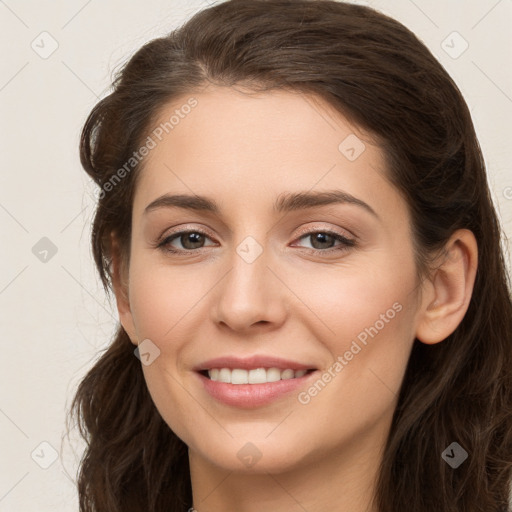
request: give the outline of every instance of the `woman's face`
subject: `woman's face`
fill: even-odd
[[[128,282],[129,310],[120,306],[121,321],[135,344],[139,343],[144,375],[154,403],[170,428],[189,446],[191,457],[233,471],[278,472],[339,457],[363,446],[369,458],[385,442],[417,326],[417,278],[406,202],[386,179],[383,152],[339,114],[315,97],[281,91],[249,96],[231,88],[212,88],[186,96],[166,107],[146,142],[148,149],[134,198]],[[213,380],[200,370],[212,370]]]

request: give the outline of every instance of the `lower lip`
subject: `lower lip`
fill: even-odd
[[[242,408],[252,408],[262,406],[270,403],[304,386],[309,379],[318,372],[314,371],[298,378],[286,379],[268,383],[256,384],[233,384],[214,381],[205,376],[200,373],[197,373],[203,383],[205,389],[212,397],[227,405]]]

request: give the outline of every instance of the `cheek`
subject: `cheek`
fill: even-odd
[[[325,338],[333,348],[343,350],[347,340],[352,340],[358,337],[363,344],[366,338],[385,332],[391,334],[401,325],[405,324],[408,339],[412,330],[410,313],[414,311],[414,305],[416,286],[416,273],[412,258],[402,257],[398,259],[390,256],[379,258],[372,255],[351,266],[329,269],[328,273],[306,273],[299,279],[294,279],[294,290],[298,296],[305,298],[305,303],[311,311],[318,324],[317,333],[323,330]]]
[[[328,281],[329,287],[319,287],[318,282],[311,278],[303,282],[303,294],[307,289],[308,305],[322,321],[322,330],[317,329],[317,333],[324,332],[323,342],[330,352],[333,361],[325,378],[329,389],[314,407],[321,407],[321,402],[345,408],[362,417],[369,414],[378,415],[393,404],[401,384],[414,338],[416,287],[417,281],[413,259],[403,256],[384,258],[376,265],[377,259],[359,267],[336,272]],[[323,390],[323,385],[319,383],[316,390],[312,389],[304,398],[305,402]]]
[[[395,408],[413,340],[414,310],[408,302],[408,291],[383,279],[380,283],[373,281],[367,290],[347,288],[329,300],[330,307],[336,302],[329,326],[336,333],[323,338],[323,342],[330,352],[332,360],[315,381],[298,396],[299,406],[304,419],[304,429],[307,430],[309,418],[315,418],[315,424],[325,424],[325,442],[335,445],[341,439],[353,439],[357,436],[364,436],[382,422],[389,422]]]
[[[190,396],[185,392],[180,365],[181,357],[195,328],[192,324],[201,304],[200,300],[206,292],[199,287],[201,280],[194,279],[184,266],[173,269],[134,257],[130,269],[130,306],[137,335],[139,340],[149,339],[159,349],[151,364],[141,366],[148,390],[157,409],[167,423],[182,439],[186,438],[189,429],[190,407]]]
[[[175,268],[143,260],[139,262],[135,260],[132,265],[130,279],[130,306],[138,336],[152,339],[158,345],[169,337],[176,338],[175,333],[182,319],[193,312],[200,304],[201,299],[207,291],[207,283],[202,279],[195,278],[191,271],[179,266]]]

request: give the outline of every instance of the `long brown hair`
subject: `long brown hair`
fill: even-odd
[[[500,243],[502,234],[489,191],[484,163],[468,108],[457,86],[429,50],[402,24],[370,8],[329,0],[230,0],[200,11],[183,26],[142,46],[115,76],[113,91],[94,107],[83,127],[80,150],[82,166],[101,189],[93,226],[92,244],[95,261],[105,289],[111,289],[112,232],[116,233],[128,261],[132,202],[136,178],[144,161],[136,165],[112,185],[114,176],[145,141],[161,108],[178,95],[192,94],[208,83],[226,86],[243,85],[257,91],[284,89],[316,94],[380,141],[387,160],[389,179],[406,198],[412,221],[418,271],[427,275],[431,256],[443,246],[455,229],[466,228],[474,232],[480,254],[475,285],[467,313],[454,333],[441,343],[428,346],[415,339],[379,472],[376,500],[380,512],[486,512],[507,510],[512,472],[512,310],[510,287]],[[139,360],[125,331],[120,326],[113,342],[81,382],[70,409],[87,444],[77,480],[81,512],[185,511],[192,501],[187,448],[160,417],[146,387]],[[455,470],[440,455],[454,441],[467,451],[468,459]]]

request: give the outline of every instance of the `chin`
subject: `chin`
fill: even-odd
[[[200,446],[198,450],[193,448],[189,450],[197,457],[208,460],[210,464],[231,472],[251,474],[283,473],[291,470],[304,463],[307,458],[307,454],[298,453],[297,443],[290,439],[288,444],[284,444],[277,438],[273,441],[265,440],[263,436],[262,440],[257,439],[251,440],[233,439],[219,446],[219,442],[212,440],[212,445]]]

